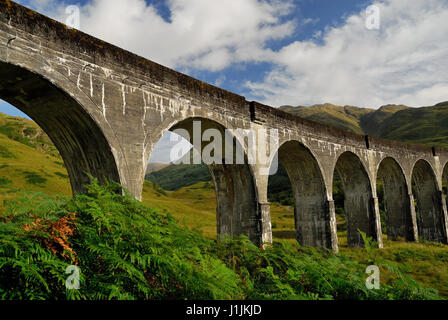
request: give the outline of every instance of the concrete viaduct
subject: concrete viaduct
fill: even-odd
[[[82,191],[84,184],[90,182],[87,174],[119,182],[140,200],[147,162],[155,145],[167,131],[177,128],[189,129],[194,120],[202,119],[205,127],[223,129],[278,129],[278,150],[270,150],[271,157],[276,154],[288,173],[295,197],[295,218],[297,239],[301,244],[329,248],[337,252],[338,246],[335,212],[332,190],[335,169],[341,178],[345,195],[344,205],[347,218],[348,245],[354,247],[363,245],[358,229],[375,239],[382,248],[381,224],[376,186],[378,177],[384,182],[387,234],[393,238],[402,237],[409,241],[417,241],[420,237],[431,241],[447,243],[447,209],[441,183],[448,174],[448,150],[379,139],[360,135],[303,119],[255,102],[249,102],[243,97],[207,84],[152,62],[57,22],[10,1],[0,0],[0,98],[14,105],[35,120],[54,142],[66,164],[74,194]],[[267,194],[268,176],[261,174],[259,165],[241,164],[212,164],[210,168],[216,189],[218,235],[247,235],[256,245],[272,242],[270,211]]]

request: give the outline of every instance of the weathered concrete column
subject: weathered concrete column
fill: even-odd
[[[439,198],[441,202],[441,206],[443,214],[442,217],[442,222],[444,241],[443,243],[448,244],[448,215],[447,206],[445,198],[443,191],[439,191]]]
[[[247,165],[218,165],[215,164],[208,166],[213,179],[215,187],[217,200],[217,227],[218,239],[227,236],[233,237],[243,235],[247,236],[257,246],[263,243],[261,227],[263,220],[263,209],[264,211],[264,219],[268,219],[270,224],[269,206],[260,208],[256,199],[256,195],[251,175],[248,169]]]
[[[412,229],[412,233],[414,238],[413,241],[417,242],[419,241],[419,237],[417,221],[416,214],[415,203],[415,199],[412,193],[409,193],[409,200],[411,219]]]
[[[261,237],[261,244],[270,244],[273,242],[272,233],[272,227],[270,211],[270,203],[266,202],[262,202],[264,203],[258,203],[258,209],[259,213],[261,230],[260,229]]]
[[[383,248],[383,241],[382,236],[381,221],[379,205],[379,202],[377,197],[373,197],[372,199],[373,215],[374,215],[372,223],[374,224],[373,229],[374,234],[373,232],[374,239],[378,244],[378,248]]]
[[[328,210],[329,222],[331,241],[331,248],[335,254],[339,252],[338,243],[337,228],[337,224],[335,210],[335,205],[334,200],[328,200]]]

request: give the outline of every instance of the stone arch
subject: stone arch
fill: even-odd
[[[301,245],[330,248],[337,247],[332,236],[331,227],[331,220],[326,188],[321,168],[316,158],[308,148],[301,143],[295,140],[285,141],[278,149],[277,153],[272,157],[280,162],[285,169],[290,181],[294,198],[294,210],[296,238]]]
[[[416,212],[418,231],[419,237],[429,241],[446,243],[447,238],[445,226],[445,221],[441,199],[442,193],[439,189],[434,171],[430,163],[425,160],[419,159],[414,165],[412,173],[412,178],[413,192],[417,203],[416,206]]]
[[[120,182],[120,176],[115,158],[108,139],[101,128],[84,106],[75,99],[72,92],[65,90],[58,85],[57,72],[52,71],[55,78],[51,79],[44,74],[34,72],[29,68],[6,62],[0,62],[0,98],[21,110],[36,122],[52,140],[64,161],[68,172],[73,193],[79,193],[84,190],[83,186],[91,181],[88,175],[98,178],[101,182],[105,180]],[[32,59],[26,60],[31,63]]]
[[[372,185],[366,169],[358,156],[348,151],[341,154],[336,162],[335,169],[341,179],[344,192],[344,210],[346,215],[347,231],[347,242],[349,247],[359,247],[363,246],[363,241],[361,235],[358,230],[364,232],[368,237],[372,237],[376,241],[378,241],[376,226],[375,207],[372,194]]]
[[[411,202],[404,172],[398,162],[393,157],[386,157],[379,163],[377,170],[377,179],[381,180],[383,184],[384,194],[384,203],[386,214],[386,221],[387,234],[392,240],[396,240],[400,237],[404,238],[408,241],[416,241],[414,231],[414,227],[412,219]]]
[[[260,211],[254,177],[252,167],[248,164],[246,152],[237,137],[232,136],[234,160],[235,160],[237,147],[244,152],[244,163],[236,163],[235,161],[229,164],[222,157],[222,163],[216,163],[208,164],[208,168],[212,177],[215,188],[217,203],[217,233],[219,238],[227,235],[232,237],[244,235],[257,245],[262,245]],[[215,129],[219,131],[222,136],[223,149],[220,156],[225,156],[225,134],[226,127],[221,123],[217,121],[200,117],[189,117],[182,120],[178,121],[165,131],[173,131],[177,129],[185,129],[189,134],[190,138],[194,137],[193,128],[193,124],[196,120],[201,122],[201,137],[206,129]],[[200,144],[202,150],[208,143],[208,142]]]

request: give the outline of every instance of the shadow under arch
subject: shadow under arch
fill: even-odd
[[[445,220],[442,205],[442,193],[439,189],[434,171],[430,163],[425,160],[419,159],[414,165],[412,173],[412,187],[416,202],[416,214],[419,237],[428,241],[444,243],[447,243],[447,237],[444,226],[445,224]]]
[[[109,144],[101,129],[82,106],[66,92],[42,76],[21,67],[5,62],[0,62],[0,98],[14,106],[26,114],[37,123],[52,141],[58,150],[67,168],[73,193],[80,193],[84,191],[84,186],[90,182],[89,174],[102,182],[106,180],[120,182],[118,170],[115,159]]]
[[[206,162],[214,184],[217,204],[216,210],[217,216],[217,229],[218,239],[226,236],[235,237],[241,235],[247,236],[255,245],[262,245],[261,218],[260,208],[252,169],[248,162],[247,156],[245,151],[239,140],[233,135],[229,135],[224,125],[214,120],[198,117],[190,117],[180,121],[173,125],[167,130],[176,132],[179,129],[185,130],[188,134],[189,142],[194,145],[201,155],[204,150],[210,143],[214,142],[214,137],[204,143],[201,138],[200,150],[193,140],[197,133],[194,129],[194,122],[200,122],[200,138],[208,129],[214,129],[222,138],[222,149],[213,151],[213,158],[220,159],[215,162]],[[226,154],[225,147],[228,142],[232,142],[232,159],[225,159]],[[242,159],[237,159],[238,152],[243,152]]]
[[[445,202],[448,208],[448,162],[444,165],[442,173],[442,187],[443,195],[445,199]]]
[[[276,158],[285,170],[290,181],[294,200],[294,210],[295,232],[297,241],[302,245],[329,248],[333,248],[334,245],[331,230],[331,222],[329,208],[329,203],[326,196],[327,193],[321,169],[316,159],[310,150],[300,142],[295,140],[291,140],[283,143],[278,149],[273,161],[271,164],[271,168],[275,165],[274,161]]]
[[[411,202],[405,176],[403,170],[396,160],[391,157],[386,157],[379,164],[377,172],[377,178],[382,182],[384,193],[384,207],[386,215],[386,224],[387,236],[394,240],[398,240],[398,238],[403,238],[409,241],[416,241],[412,219]]]
[[[349,247],[362,247],[364,244],[362,237],[358,230],[362,231],[369,237],[373,238],[374,241],[378,241],[377,237],[376,222],[372,192],[372,188],[370,179],[364,166],[358,156],[348,151],[341,154],[336,162],[335,169],[341,180],[344,193],[344,209],[346,217],[347,231],[347,243]]]

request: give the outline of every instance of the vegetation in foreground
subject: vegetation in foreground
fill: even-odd
[[[285,242],[276,243],[265,250],[256,247],[243,237],[234,240],[226,239],[218,242],[204,237],[199,233],[180,226],[170,215],[160,213],[145,206],[128,195],[124,196],[119,195],[120,186],[113,184],[101,186],[94,181],[88,188],[88,193],[73,198],[61,197],[51,197],[41,193],[25,193],[21,198],[8,201],[5,211],[0,218],[0,298],[5,299],[438,299],[437,291],[423,287],[396,267],[383,260],[376,259],[368,241],[365,251],[371,263],[377,263],[388,275],[387,283],[382,283],[380,290],[367,290],[365,284],[365,270],[366,266],[342,254],[338,255]],[[68,265],[77,265],[81,270],[81,290],[66,290],[65,285],[67,276],[64,271]]]

